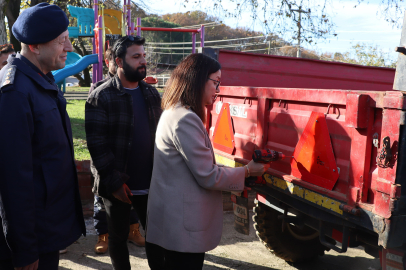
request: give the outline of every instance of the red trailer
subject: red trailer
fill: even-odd
[[[406,138],[405,119],[406,101],[402,92],[392,90],[395,73],[394,69],[370,67],[323,61],[234,52],[205,48],[203,53],[216,57],[222,66],[222,84],[221,91],[212,107],[207,109],[207,127],[215,148],[217,162],[231,167],[242,166],[251,160],[254,149],[269,148],[295,157],[271,163],[271,167],[264,176],[265,181],[253,188],[257,195],[254,219],[254,226],[261,241],[276,255],[290,262],[312,259],[330,248],[343,253],[350,247],[363,246],[368,254],[380,257],[383,269],[405,269],[406,239],[406,206],[405,201],[406,189],[401,187],[406,184]],[[236,222],[244,227],[248,215],[236,204]],[[220,116],[223,124],[226,128],[215,127]],[[227,145],[228,134],[231,138]],[[335,242],[341,242],[340,248]]]

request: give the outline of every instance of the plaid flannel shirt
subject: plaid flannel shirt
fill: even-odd
[[[108,197],[128,180],[128,176],[125,173],[130,150],[133,133],[134,119],[131,95],[125,92],[117,75],[112,78],[95,89],[88,98],[85,107],[85,128],[88,148],[92,159],[92,171],[95,179],[93,188],[93,192],[103,197]],[[162,111],[160,95],[156,89],[143,81],[140,81],[139,85],[144,97],[148,111],[149,119],[149,125],[152,142],[151,149],[154,150],[156,128]]]

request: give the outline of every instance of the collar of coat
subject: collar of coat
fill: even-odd
[[[88,104],[97,104],[97,101],[101,92],[101,89],[105,89],[109,88],[111,90],[119,92],[116,94],[121,95],[128,94],[124,88],[123,87],[120,79],[117,74],[116,75],[109,80],[108,80],[104,83],[98,86],[89,96],[87,100]],[[139,83],[140,88],[145,98],[146,97],[150,95],[154,95],[153,91],[152,90],[153,87],[148,84],[142,80]],[[160,103],[159,101],[159,105],[160,107]]]
[[[111,84],[111,85],[114,88],[119,91],[119,95],[128,94],[122,85],[121,81],[117,74],[112,78],[112,79],[107,82]],[[151,86],[142,80],[140,81],[139,82],[139,86],[142,91],[149,91]]]
[[[46,75],[41,72],[38,67],[31,63],[28,59],[23,56],[18,52],[16,55],[13,55],[8,58],[9,62],[8,65],[12,66],[16,66],[16,68],[34,81],[38,84],[44,89],[49,90],[54,90],[58,91],[58,86],[54,83],[54,79],[52,73],[50,72]]]

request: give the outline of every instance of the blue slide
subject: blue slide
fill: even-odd
[[[79,73],[85,69],[88,66],[92,64],[98,63],[98,55],[96,54],[89,55],[82,57],[76,53],[72,53],[70,52],[66,61],[66,65],[65,68],[59,70],[53,71],[52,72],[53,75],[55,79],[55,83],[57,84],[62,83],[65,78]]]

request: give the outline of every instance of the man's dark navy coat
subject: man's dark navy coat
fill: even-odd
[[[45,75],[24,57],[19,54],[8,57],[8,64],[0,72],[1,85],[0,92],[0,213],[3,231],[0,235],[0,260],[12,258],[15,267],[30,264],[38,259],[38,254],[51,252],[67,247],[85,233],[85,227],[78,187],[78,183],[74,159],[70,121],[66,111],[66,101],[63,97],[61,92],[55,84],[51,73]]]

